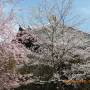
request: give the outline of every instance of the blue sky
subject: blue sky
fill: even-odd
[[[88,19],[84,22],[86,23],[81,26],[81,30],[82,30],[86,32],[90,32],[90,0],[75,0],[74,7],[75,12],[76,14],[81,16],[83,18]]]
[[[90,34],[90,0],[74,0],[73,7],[73,9],[72,10],[75,15],[79,15],[80,17],[85,19],[86,20],[85,23],[80,26],[80,30],[84,31],[85,32],[89,32]],[[24,23],[28,23],[29,22],[28,17],[28,16],[31,14],[26,12],[28,11],[25,12],[24,10],[27,9],[28,9],[29,12],[29,9],[29,8],[38,6],[41,0],[24,0],[22,1],[18,3],[17,3],[16,7],[13,8],[17,8],[15,9],[19,8],[23,9],[23,11],[18,12],[18,16],[23,18],[19,19],[22,21],[22,19]],[[12,5],[8,6],[8,4],[5,8],[7,9],[8,7],[8,9],[14,6]],[[5,10],[8,11],[10,10]]]

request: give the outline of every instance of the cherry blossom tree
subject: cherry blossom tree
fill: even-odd
[[[13,10],[12,8],[9,14],[5,14],[4,5],[5,3],[9,3],[13,4],[13,2],[11,2],[16,0],[0,0],[0,90],[3,90],[5,88],[9,89],[10,87],[9,79],[10,81],[10,76],[14,77],[16,73],[16,69],[18,64],[22,63],[26,63],[24,62],[28,60],[27,59],[26,55],[27,49],[21,44],[16,41],[14,41],[16,33],[15,32],[15,25],[14,27],[15,23],[14,21],[16,17],[16,16],[14,12],[14,8]],[[14,81],[14,79],[11,79],[11,81]]]
[[[42,4],[40,4],[40,7],[35,8],[36,12],[32,12],[33,14],[31,18],[29,19],[33,19],[32,22],[36,24],[34,25],[37,25],[37,31],[42,40],[47,47],[42,49],[43,53],[42,53],[44,58],[45,56],[45,60],[43,61],[43,59],[41,58],[44,63],[46,61],[48,61],[56,70],[59,66],[59,70],[61,68],[60,76],[61,76],[61,72],[63,71],[62,63],[66,63],[68,62],[70,64],[69,60],[70,61],[76,60],[74,61],[78,62],[76,64],[77,66],[79,62],[77,60],[75,56],[74,58],[74,52],[75,52],[77,47],[82,46],[84,46],[86,41],[88,41],[84,38],[84,34],[79,32],[77,27],[81,24],[83,20],[85,20],[86,19],[81,19],[80,16],[77,20],[71,13],[72,6],[73,0],[57,0],[52,2],[51,0],[42,0]],[[83,62],[83,58],[82,57],[81,61],[79,57],[79,61]],[[38,25],[40,26],[41,24],[41,28],[42,29],[38,28]],[[76,63],[72,63],[71,65],[75,64]],[[78,21],[74,21],[74,19],[76,20]],[[73,72],[69,72],[70,74]],[[37,22],[35,22],[33,21],[34,20]]]

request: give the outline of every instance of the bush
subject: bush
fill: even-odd
[[[46,81],[50,79],[53,75],[53,68],[51,66],[42,64],[38,64],[40,65],[33,65],[25,66],[27,65],[23,66],[20,70],[19,68],[19,72],[22,74],[26,74],[33,73],[34,76],[39,78],[41,80],[45,80]]]

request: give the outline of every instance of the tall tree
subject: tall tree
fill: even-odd
[[[42,4],[40,6],[42,7],[37,8],[35,13],[33,13],[32,19],[33,17],[35,21],[38,21],[35,24],[38,22],[40,22],[36,26],[41,25],[42,28],[39,30],[38,31],[40,35],[41,31],[43,33],[41,37],[42,38],[40,39],[45,38],[43,39],[47,41],[43,43],[47,43],[49,46],[47,52],[46,49],[43,53],[45,54],[45,60],[47,56],[47,61],[51,62],[51,64],[55,69],[61,71],[59,70],[63,70],[60,72],[59,73],[61,77],[61,73],[62,73],[64,69],[61,69],[65,66],[62,67],[62,64],[65,64],[65,62],[71,64],[70,62],[72,59],[72,62],[74,57],[75,62],[71,65],[75,64],[77,65],[78,63],[82,62],[83,62],[83,58],[81,62],[80,60],[79,58],[79,62],[74,56],[74,52],[75,48],[79,46],[80,45],[82,45],[83,46],[86,40],[84,37],[83,33],[78,33],[78,31],[76,29],[77,26],[80,25],[81,21],[79,18],[78,21],[74,22],[75,18],[75,15],[74,17],[72,16],[70,10],[71,12],[72,4],[73,0],[58,0],[51,2],[51,0],[42,0]],[[68,61],[68,57],[69,55],[69,59]],[[73,72],[69,72],[70,74]],[[69,23],[72,22],[74,23]],[[75,63],[76,61],[77,63]],[[38,27],[37,28],[38,30]]]

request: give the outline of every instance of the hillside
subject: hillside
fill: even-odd
[[[54,53],[54,62],[52,59],[52,43],[49,36],[48,38],[48,36],[47,32],[48,32],[50,36],[51,30],[51,28],[49,27],[42,27],[33,29],[27,28],[23,29],[22,27],[19,27],[19,31],[18,31],[14,40],[12,40],[12,44],[14,44],[19,45],[18,49],[21,49],[21,51],[26,54],[23,54],[23,56],[20,56],[20,53],[17,53],[18,59],[18,61],[16,61],[16,72],[18,72],[19,73],[14,76],[16,83],[15,85],[11,83],[11,86],[16,88],[17,87],[24,85],[27,85],[31,83],[40,82],[44,83],[50,81],[48,82],[59,80],[57,81],[70,80],[79,80],[90,79],[90,34],[82,32],[76,29],[70,27],[66,27],[64,28],[64,32],[62,35],[62,29],[58,28],[56,34],[57,35],[55,39],[54,46],[55,53],[54,51],[53,55]],[[23,50],[25,51],[22,51]]]
[[[78,68],[83,66],[83,68],[87,71],[85,72],[88,72],[88,74],[90,74],[90,70],[89,73],[88,70],[89,70],[90,66],[90,62],[89,64],[90,60],[90,34],[86,33],[83,32],[73,28],[69,27],[67,27],[69,28],[65,27],[64,32],[64,38],[63,36],[64,40],[65,48],[67,51],[67,48],[70,49],[70,53],[69,51],[63,58],[64,59],[68,59],[64,61],[66,61],[66,62],[71,60],[69,59],[73,60],[74,57],[78,58],[78,56],[80,60],[83,60],[79,62],[82,62],[80,67],[80,65],[79,64]],[[50,52],[51,45],[50,45],[51,43],[47,36],[46,31],[47,29],[49,33],[50,32],[49,29],[50,28],[44,27],[45,28],[41,27],[40,28],[32,29],[31,30],[28,28],[26,28],[26,29],[22,31],[23,33],[23,35],[19,37],[17,37],[17,40],[21,38],[22,39],[22,37],[25,37],[24,40],[21,41],[26,41],[22,43],[28,50],[31,50],[32,54],[27,56],[31,59],[31,62],[36,63],[44,63],[45,65],[45,62],[51,64],[48,62],[52,62],[50,61],[49,60],[51,56],[50,57],[51,50]],[[61,38],[62,36],[60,35],[61,31],[59,29],[58,32],[57,32],[59,36],[58,37],[54,44],[56,48],[57,47],[59,46],[60,52],[62,49],[61,48],[63,48],[62,45],[62,38]],[[18,35],[20,33],[22,33],[20,32],[18,33],[16,34]],[[28,48],[27,46],[28,42],[29,44]],[[30,37],[32,39],[30,42],[30,38],[29,40]],[[38,40],[33,40],[35,39],[36,39]],[[84,68],[84,67],[85,66],[87,67]],[[32,44],[30,44],[31,43],[32,41]],[[83,65],[84,64],[85,64],[84,66]],[[24,36],[25,35],[27,36]],[[29,35],[29,38],[28,37]],[[67,43],[68,42],[70,43]],[[57,48],[56,49],[57,51]]]

